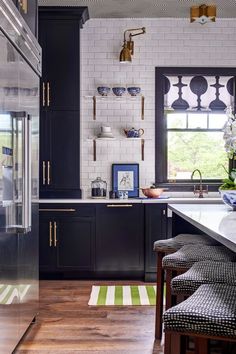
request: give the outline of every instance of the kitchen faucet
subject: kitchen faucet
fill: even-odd
[[[196,188],[196,185],[194,185],[194,194],[199,194],[199,198],[203,198],[203,194],[206,193],[206,194],[208,193],[208,189],[206,185],[206,189],[203,189],[202,180],[202,174],[200,170],[198,169],[196,169],[192,172],[191,179],[192,180],[195,173],[196,172],[198,172],[200,177],[199,189]]]

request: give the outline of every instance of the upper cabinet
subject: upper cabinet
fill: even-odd
[[[43,62],[42,94],[41,103],[44,110],[79,110],[80,108],[79,92],[80,70],[79,62],[80,40],[79,36],[80,32],[80,25],[79,21],[70,19],[62,20],[58,19],[50,20],[41,18],[41,13],[40,16],[40,24],[39,41],[43,49]]]
[[[38,29],[38,1],[36,0],[12,0],[18,9],[20,13],[35,36],[37,39]]]
[[[40,197],[45,198],[80,198],[81,194],[80,187],[80,30],[83,24],[88,18],[88,14],[87,7],[39,7],[39,42],[42,48],[42,63],[43,69],[41,81],[40,98],[40,129],[41,133],[40,140]]]

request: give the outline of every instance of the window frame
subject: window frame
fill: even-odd
[[[176,76],[180,75],[187,76],[194,76],[198,75],[205,76],[234,76],[236,79],[236,68],[232,67],[180,67],[156,67],[155,70],[155,183],[162,187],[166,187],[173,191],[192,191],[193,185],[197,181],[181,180],[171,182],[167,180],[167,123],[164,117],[164,77],[169,75]],[[208,184],[209,191],[217,191],[222,181],[220,180],[211,180],[206,180],[202,182]],[[236,88],[235,79],[234,84],[234,112],[236,112]],[[229,169],[235,166],[235,161],[229,160]]]

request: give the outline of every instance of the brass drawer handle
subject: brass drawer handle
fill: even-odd
[[[122,204],[124,205],[120,204],[108,204],[107,207],[110,208],[120,208],[118,207],[123,208],[124,207],[125,208],[134,206],[131,204]]]
[[[47,105],[49,108],[50,104],[50,84],[51,83],[47,82]]]
[[[57,224],[58,223],[54,222],[54,247],[57,247]]]
[[[74,212],[77,210],[75,209],[68,209],[70,208],[66,209],[58,209],[54,208],[56,209],[39,209],[39,211],[44,212],[51,212],[49,211],[56,212]]]
[[[50,161],[47,161],[47,185],[50,185],[51,181],[50,174],[50,167],[51,169]]]
[[[46,183],[46,164],[44,160],[43,162],[43,185],[47,184]]]
[[[52,247],[52,223],[50,220],[49,225],[49,246]]]

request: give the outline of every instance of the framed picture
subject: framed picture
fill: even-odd
[[[128,197],[139,197],[139,164],[135,163],[133,164],[112,164],[112,187],[114,192],[124,191],[128,191]]]

